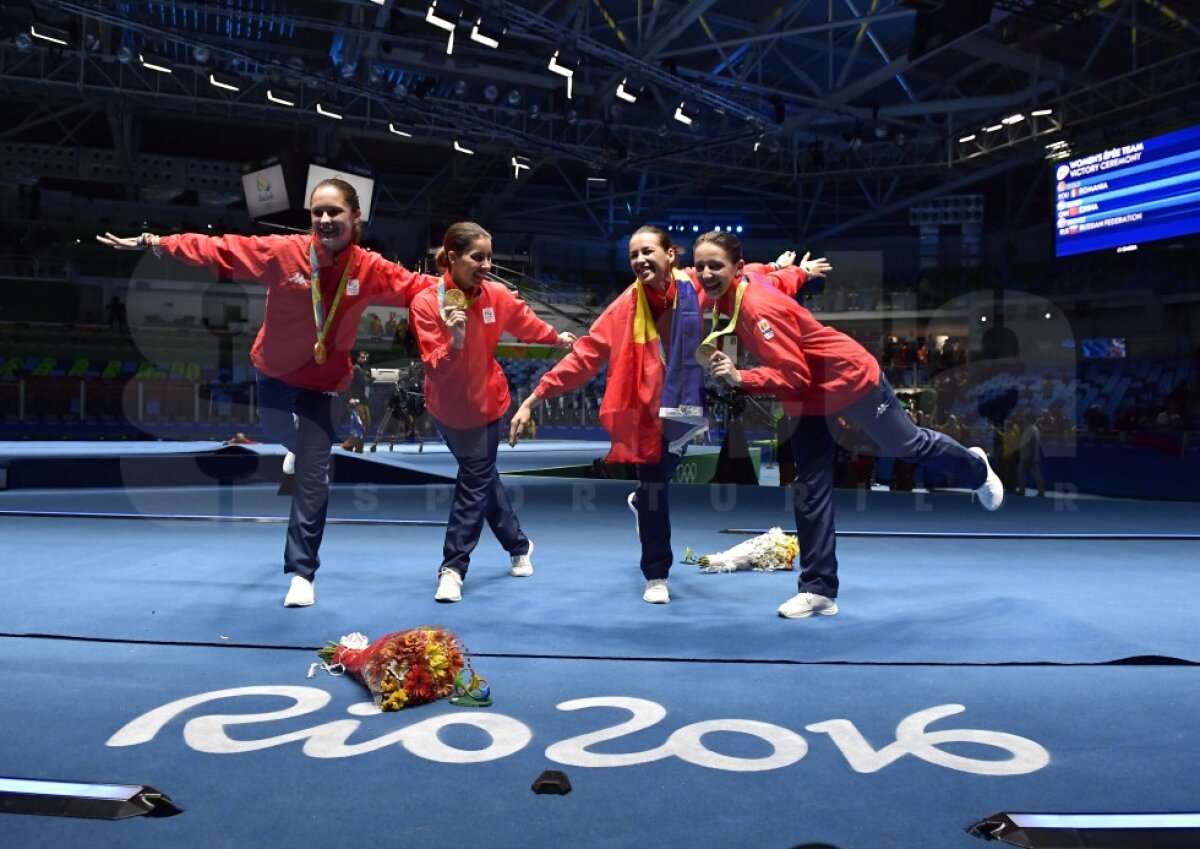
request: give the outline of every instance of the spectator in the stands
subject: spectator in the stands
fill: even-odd
[[[1027,477],[1032,474],[1038,497],[1045,497],[1045,483],[1041,466],[1042,450],[1041,437],[1037,422],[1039,417],[1033,412],[1028,410],[1024,415],[1024,426],[1020,436],[1019,453],[1019,462],[1016,493],[1024,496]]]

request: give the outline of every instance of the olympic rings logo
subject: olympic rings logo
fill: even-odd
[[[677,469],[673,478],[673,482],[688,484],[695,483],[699,475],[697,463],[693,461],[681,463]]]

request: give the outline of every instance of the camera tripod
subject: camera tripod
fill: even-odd
[[[388,436],[388,450],[393,452],[398,432],[403,428],[405,441],[411,439],[418,444],[418,453],[423,452],[423,441],[417,433],[417,420],[424,408],[424,393],[413,387],[419,386],[419,371],[415,377],[413,370],[409,369],[397,376],[382,417],[375,431],[374,439],[368,451],[375,453],[382,437],[387,434],[390,426],[395,423],[395,427]]]

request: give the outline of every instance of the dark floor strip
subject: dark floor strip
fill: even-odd
[[[168,514],[61,511],[0,510],[1,517],[103,519],[186,521],[239,522],[285,524],[289,521],[287,516],[227,516],[188,514]],[[391,519],[343,518],[329,517],[325,523],[335,525],[435,526],[444,528],[448,523],[443,520],[413,520]]]
[[[1157,541],[1200,541],[1200,534],[1160,533],[1092,533],[984,532],[918,531],[886,531],[840,530],[835,533],[839,537],[945,539],[1026,540],[1073,540],[1094,541],[1098,540]],[[736,535],[758,535],[769,532],[767,528],[723,528],[720,533]],[[795,535],[797,530],[785,530],[784,533]]]
[[[471,652],[471,658],[631,662],[694,664],[736,664],[804,666],[895,667],[1007,667],[1011,668],[1137,666],[1200,666],[1200,662],[1168,656],[1146,655],[1102,661],[1061,662],[1043,661],[1010,661],[988,662],[926,661],[809,660],[774,658],[689,658],[646,656],[618,656],[495,652],[489,653]],[[92,637],[38,633],[18,633],[0,632],[0,639],[36,639],[86,643],[170,647],[185,647],[287,651],[316,653],[318,646],[275,645],[221,641],[185,641]]]

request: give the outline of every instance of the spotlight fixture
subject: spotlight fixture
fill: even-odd
[[[145,52],[139,53],[139,59],[145,69],[168,74],[173,73],[173,66],[166,58],[156,54]]]
[[[446,54],[453,55],[455,32],[463,11],[461,4],[452,0],[431,0],[425,19],[429,23],[449,33]]]
[[[332,108],[325,107],[322,103],[318,102],[315,108],[317,113],[325,117],[337,120],[343,120],[343,115],[339,112]]]
[[[498,87],[494,84],[488,84],[484,89],[483,93],[485,98],[489,103],[493,103],[498,99],[499,95]]]
[[[966,833],[988,840],[995,840],[1005,844],[1042,849],[1070,846],[1092,849],[1101,847],[1134,846],[1173,849],[1195,846],[1200,834],[1200,813],[1116,813],[1094,814],[1038,813],[1004,813],[991,815],[969,827]]]
[[[578,54],[568,48],[560,48],[551,56],[548,66],[549,70],[566,78],[567,82],[567,99],[573,99],[573,77],[580,64],[580,58]]]
[[[69,42],[69,34],[66,30],[37,23],[30,25],[30,35],[34,38],[63,46],[68,46]]]
[[[389,122],[388,127],[390,132],[399,136],[407,138],[412,138],[412,134],[398,128],[395,123]]]
[[[18,51],[23,53],[29,51],[32,46],[33,40],[30,34],[22,31],[14,37],[14,44]]]
[[[120,64],[127,65],[133,60],[133,52],[128,46],[122,45],[117,52],[117,58]],[[17,36],[19,41],[21,36]]]
[[[230,74],[218,72],[211,72],[209,78],[210,85],[228,91],[237,92],[241,90],[241,81],[235,76]]]
[[[993,124],[995,125],[990,125],[983,128],[985,132],[992,133],[999,131],[1003,128],[1003,124]]]
[[[471,40],[494,49],[499,48],[499,39],[506,33],[506,25],[489,22],[485,22],[481,16],[475,20],[470,36]]]
[[[193,47],[192,52],[193,57],[197,64],[203,65],[208,63],[211,57],[211,50],[205,45],[201,44]]]
[[[520,90],[516,89],[512,89],[507,93],[506,100],[509,105],[515,107],[520,105],[522,98]]]
[[[294,107],[296,102],[296,94],[288,89],[272,87],[268,89],[266,97],[268,101],[282,106],[290,107]]]
[[[959,138],[958,141],[960,143],[967,143],[976,140],[977,136],[973,133]]]
[[[675,111],[674,116],[675,120],[689,126],[693,125],[696,120],[699,116],[699,112],[698,108],[694,106],[690,106],[685,102],[681,102]]]
[[[448,32],[453,33],[462,15],[462,8],[460,4],[451,0],[431,0],[425,19],[429,23]]]
[[[630,103],[635,103],[641,95],[645,93],[645,85],[636,79],[626,77],[618,86],[616,90],[616,97]]]
[[[143,785],[120,785],[34,779],[0,778],[0,812],[113,820],[145,815],[154,818],[173,816],[182,811],[167,795],[151,787]]]
[[[1001,120],[1002,125],[1012,125],[1026,120],[1024,114],[1017,113],[1006,117]]]
[[[1051,115],[1054,111],[1050,109],[1039,109],[1037,110],[1033,110],[1030,114],[1035,117],[1039,117]]]

